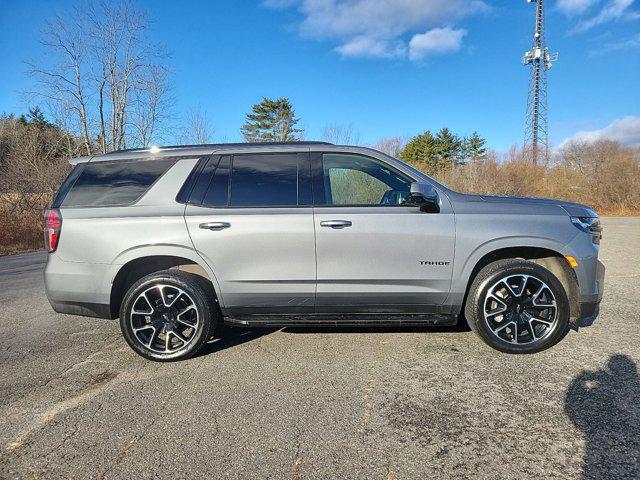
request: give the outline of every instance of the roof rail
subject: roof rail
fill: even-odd
[[[139,152],[155,150],[161,151],[171,149],[205,148],[217,148],[251,146],[293,146],[316,145],[333,145],[332,143],[320,141],[294,141],[292,142],[248,142],[230,143],[208,144],[175,145],[167,146],[156,146],[140,148],[136,148],[117,150],[105,153],[105,155],[127,152]]]

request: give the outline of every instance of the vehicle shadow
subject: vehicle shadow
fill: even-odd
[[[428,334],[465,332],[470,330],[465,321],[458,324],[450,326],[418,325],[397,325],[383,326],[373,325],[351,326],[336,326],[330,325],[324,326],[318,325],[284,327],[281,331],[296,334],[312,334],[323,333],[342,334],[365,333],[373,334],[396,333],[423,333]]]
[[[453,333],[471,331],[465,322],[461,322],[457,325],[450,326],[416,325],[378,326],[337,326],[329,325],[323,326],[319,325],[276,327],[241,327],[222,325],[215,335],[194,357],[198,357],[214,353],[246,343],[278,331],[295,334],[317,334],[321,333],[342,334],[364,333],[371,334],[398,333]]]
[[[597,371],[582,371],[572,382],[565,396],[565,411],[575,426],[583,432],[586,438],[586,447],[582,479],[640,478],[640,379],[635,362],[629,356],[617,354],[610,357],[606,367]]]
[[[273,327],[256,328],[234,327],[222,325],[211,340],[203,346],[201,350],[194,356],[194,358],[214,353],[243,344],[268,335],[280,329]]]

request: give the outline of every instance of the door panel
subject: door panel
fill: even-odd
[[[421,311],[421,306],[442,304],[448,295],[451,283],[454,249],[454,227],[453,214],[431,214],[420,212],[417,207],[320,207],[315,209],[317,265],[317,307],[335,307],[352,305],[361,306],[363,311]],[[337,220],[352,222],[350,227],[339,228],[324,227],[320,224]]]
[[[311,208],[216,209],[189,205],[186,210],[185,217],[190,235],[196,249],[213,270],[220,285],[222,300],[229,315],[246,313],[312,313],[314,308],[316,271],[313,217]],[[228,223],[228,227],[205,229],[199,225],[207,222]]]

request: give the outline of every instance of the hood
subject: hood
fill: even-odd
[[[468,194],[459,194],[458,201],[464,203],[468,202],[475,205],[482,204],[489,208],[493,206],[497,209],[508,208],[509,210],[518,209],[526,210],[531,208],[535,209],[540,208],[548,208],[556,210],[559,213],[564,213],[570,216],[583,217],[597,217],[596,211],[587,206],[571,202],[554,199],[527,197],[504,195]]]

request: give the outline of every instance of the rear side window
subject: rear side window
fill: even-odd
[[[251,155],[235,155],[233,159],[231,180],[230,199],[230,207],[248,206],[264,207],[269,206],[298,206],[298,154],[253,154]]]
[[[129,205],[138,200],[149,188],[152,184],[174,164],[176,160],[168,159],[166,160],[133,161],[98,162],[85,164],[77,179],[64,198],[61,203],[61,207],[91,207]]]
[[[69,191],[82,172],[84,164],[80,164],[75,166],[64,181],[60,187],[53,200],[51,208],[59,208],[66,196]]]

